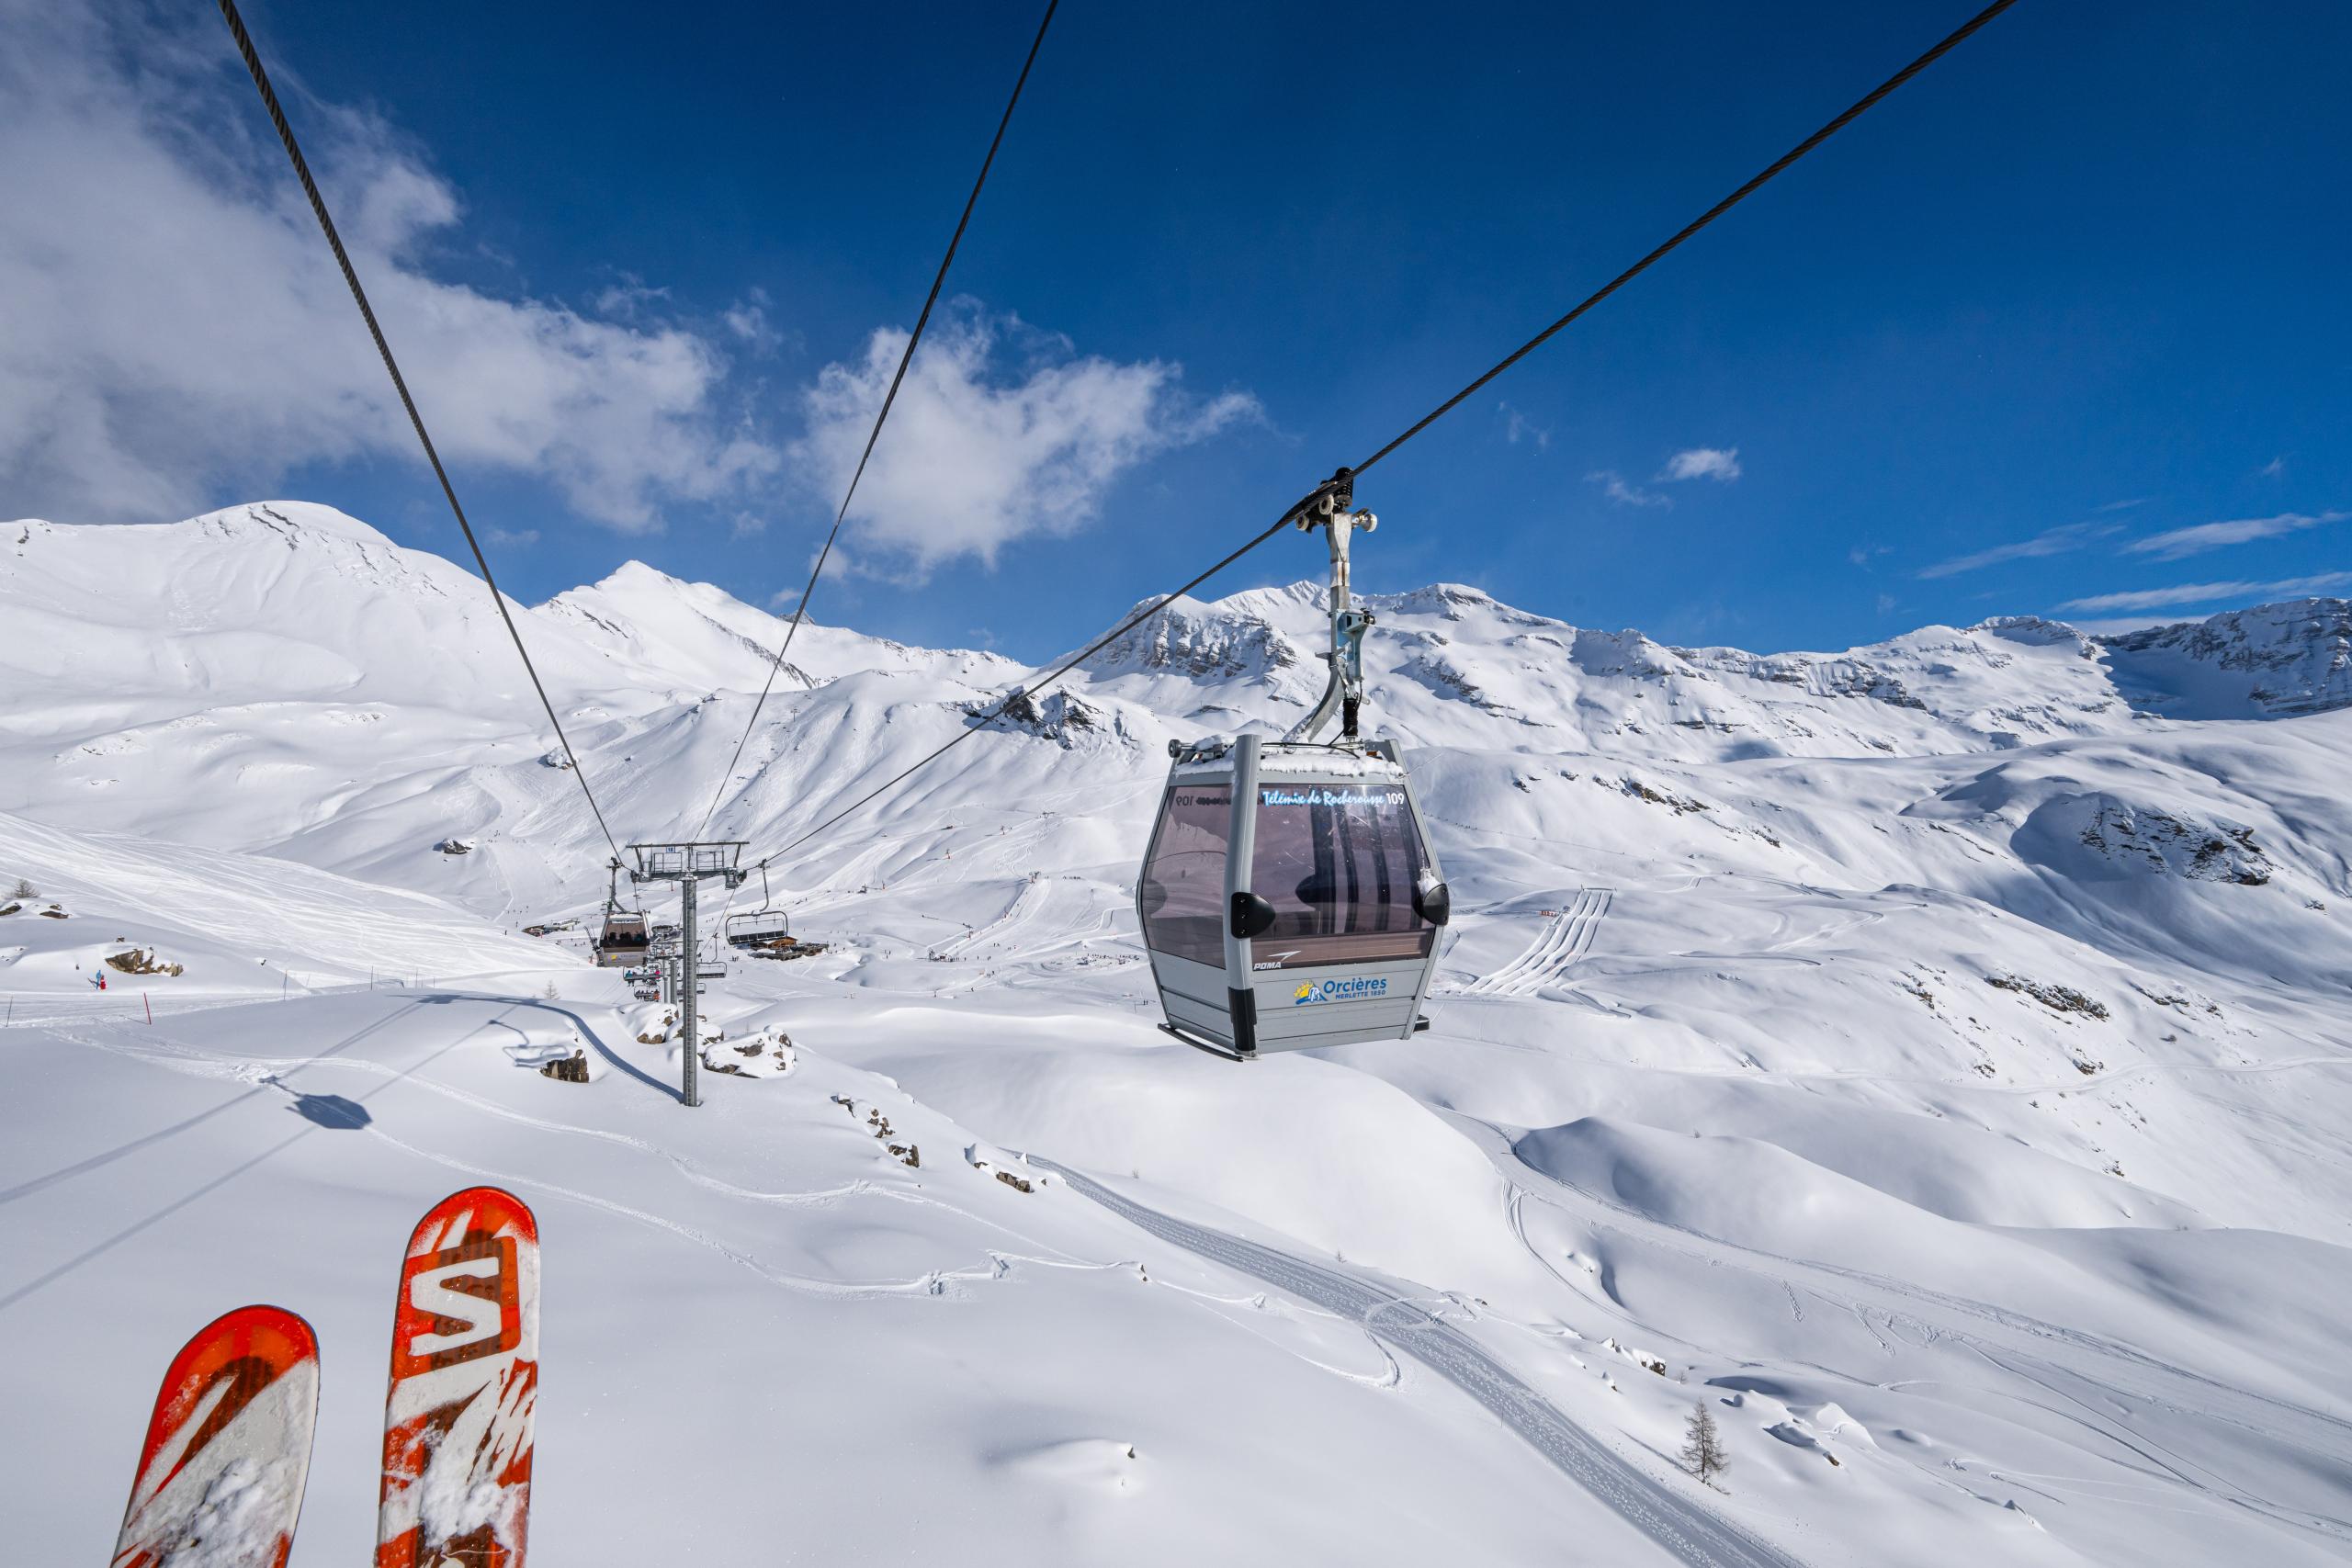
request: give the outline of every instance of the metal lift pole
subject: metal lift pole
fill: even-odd
[[[699,1106],[697,1016],[699,966],[696,944],[696,900],[698,878],[689,875],[681,882],[682,912],[681,972],[684,982],[681,999],[681,1028],[684,1049],[683,1078],[684,1103],[690,1108]]]
[[[698,1089],[698,1010],[699,971],[696,922],[698,882],[707,877],[718,877],[729,889],[740,886],[749,874],[739,865],[743,840],[629,844],[639,864],[631,873],[633,883],[674,882],[680,886],[681,909],[678,952],[664,962],[673,998],[681,1011],[681,1037],[684,1046],[682,1097],[686,1107],[701,1104]]]

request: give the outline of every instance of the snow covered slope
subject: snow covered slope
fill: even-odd
[[[325,509],[276,502],[149,530],[6,525],[0,546],[0,890],[25,875],[73,916],[0,915],[0,945],[62,1010],[99,931],[264,993],[358,981],[376,957],[419,985],[144,1019],[87,1010],[0,1036],[1,1314],[64,1326],[74,1365],[164,1356],[194,1324],[254,1293],[313,1313],[331,1347],[321,1443],[368,1452],[372,1390],[335,1374],[335,1347],[380,1341],[385,1247],[447,1186],[495,1178],[540,1205],[550,1279],[538,1540],[570,1562],[641,1562],[668,1519],[634,1459],[650,1443],[752,1481],[707,1488],[696,1541],[716,1560],[773,1551],[779,1487],[810,1561],[1556,1562],[1564,1540],[1595,1562],[1860,1564],[2332,1562],[2352,1556],[2352,1378],[2337,1319],[2352,1286],[2352,723],[2343,601],[2310,601],[2104,640],[2030,617],[1929,629],[1844,653],[1755,655],[1572,627],[1452,584],[1372,597],[1372,723],[1408,743],[1456,900],[1427,1034],[1235,1066],[1154,1032],[1131,884],[1173,736],[1288,726],[1319,691],[1320,593],[1303,585],[1182,603],[858,818],[773,860],[768,889],[820,955],[735,965],[711,990],[719,1067],[735,1042],[795,1037],[788,1074],[706,1077],[707,1110],[677,1108],[675,1044],[613,977],[511,929],[598,903],[605,853],[477,581]],[[769,852],[948,738],[1028,672],[1001,659],[807,628],[735,775],[721,780],[783,623],[718,591],[633,567],[517,616],[623,839],[691,831],[717,790],[717,829]],[[4,1505],[44,1561],[89,1555],[120,1499],[104,1496],[153,1369],[125,1365],[98,1380],[104,1418],[0,1466]],[[371,1483],[322,1460],[299,1563],[365,1537]],[[1715,1410],[1735,1461],[1725,1495],[1680,1478],[1668,1461],[1695,1400]],[[63,1373],[17,1371],[10,1408],[57,1405]],[[587,1085],[528,1071],[546,1050],[582,1049]],[[243,1247],[251,1213],[316,1246]]]
[[[433,899],[344,879],[298,863],[112,834],[82,834],[0,814],[0,990],[25,1017],[132,1014],[150,1002],[165,1009],[386,983],[492,976],[564,963],[547,944],[502,931]],[[106,962],[128,952],[141,955],[130,968]],[[100,994],[90,982],[102,973],[109,986]]]

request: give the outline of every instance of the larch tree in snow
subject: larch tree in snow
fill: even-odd
[[[1686,1438],[1680,1452],[1682,1465],[1704,1483],[1713,1487],[1716,1483],[1715,1478],[1729,1470],[1729,1461],[1722,1443],[1718,1427],[1704,1400],[1695,1404],[1686,1428]]]
[[[20,877],[16,884],[12,897],[19,900],[38,897],[38,891],[28,879]]]

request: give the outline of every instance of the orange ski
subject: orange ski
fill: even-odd
[[[158,1393],[113,1560],[114,1568],[153,1568],[166,1562],[199,1561],[225,1568],[282,1568],[288,1560],[305,1489],[314,1427],[319,1370],[316,1339],[304,1319],[277,1307],[248,1304],[216,1320],[194,1336],[173,1360]]]
[[[387,1402],[376,1568],[522,1568],[525,1560],[537,1368],[538,1246],[535,1217],[519,1198],[484,1186],[456,1192],[435,1206],[416,1225],[402,1266]]]

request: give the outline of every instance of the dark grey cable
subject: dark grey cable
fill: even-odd
[[[826,562],[941,290],[1059,1],[1050,1],[914,327],[907,344],[826,540],[816,561],[752,714],[697,831],[698,837],[713,818],[804,617],[808,604]]]
[[[1015,699],[1041,692],[1101,649],[1273,536],[1324,493],[1385,458],[1594,307],[1811,152],[2017,2],[1996,0],[1575,307],[1359,464],[1301,500],[1272,525],[1180,588],[1140,611],[1035,682],[1008,694],[967,728],[842,810],[786,843],[768,858],[785,853],[848,817],[998,718]]]
[[[562,748],[565,757],[616,861],[621,849],[608,826],[516,626],[401,371],[233,0],[220,0],[220,7],[355,299],[444,493]]]

